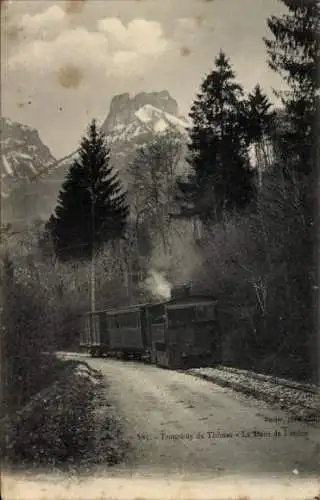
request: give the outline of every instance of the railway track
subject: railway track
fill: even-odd
[[[281,408],[290,413],[297,419],[304,420],[311,423],[320,423],[320,407],[319,388],[314,385],[300,383],[284,379],[230,367],[220,366],[213,368],[201,368],[188,370],[189,374],[196,376],[244,394],[264,401],[268,403],[279,405]]]
[[[226,372],[234,373],[238,373],[256,380],[259,380],[275,384],[280,386],[289,388],[313,394],[319,394],[319,387],[313,384],[306,384],[293,381],[286,379],[281,378],[248,371],[249,370],[243,370],[230,367],[220,366],[220,364],[217,368]]]

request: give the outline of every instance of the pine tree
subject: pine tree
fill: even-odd
[[[275,116],[275,112],[270,109],[272,105],[266,94],[264,94],[259,84],[257,84],[254,88],[252,92],[248,95],[246,107],[247,121],[247,129],[249,140],[254,149],[256,162],[256,167],[258,170],[259,181],[261,187],[262,177],[262,171],[268,167],[270,163],[269,153],[269,148],[270,140],[273,134],[273,127]]]
[[[284,207],[287,211],[293,204],[292,219],[285,220],[288,250],[285,254],[287,285],[290,295],[290,304],[296,304],[294,314],[303,319],[298,330],[296,349],[299,353],[304,352],[306,364],[311,364],[317,331],[314,327],[314,315],[309,312],[314,310],[315,291],[314,287],[317,275],[315,253],[317,242],[318,213],[316,168],[318,155],[318,132],[317,122],[319,111],[319,81],[317,77],[319,62],[319,2],[315,0],[281,0],[288,10],[282,17],[272,16],[267,20],[273,39],[264,39],[267,49],[270,67],[282,76],[288,87],[287,91],[277,93],[284,105],[285,115],[282,119],[282,128],[278,143],[281,163],[285,175],[283,192],[289,194],[286,198]],[[309,349],[309,360],[306,354]]]
[[[248,107],[247,111],[248,117],[248,131],[250,139],[255,142],[258,141],[265,136],[270,136],[271,132],[272,122],[275,115],[274,111],[269,111],[272,105],[267,96],[262,90],[260,85],[258,83],[248,96]]]
[[[52,238],[57,257],[62,260],[75,259],[91,259],[92,265],[92,308],[94,308],[94,260],[97,253],[104,243],[121,238],[124,234],[129,209],[126,203],[126,195],[122,190],[121,184],[110,163],[110,153],[107,147],[105,136],[98,129],[94,119],[89,127],[87,136],[82,139],[78,157],[71,166],[59,194],[55,214],[51,216],[47,226]]]
[[[309,173],[315,166],[316,151],[315,143],[317,139],[316,130],[316,120],[319,108],[319,82],[317,76],[319,62],[319,8],[317,0],[281,0],[288,9],[288,13],[281,17],[271,16],[268,20],[268,26],[274,37],[272,40],[264,39],[267,49],[270,67],[283,77],[289,88],[288,92],[278,92],[290,118],[291,126],[283,138],[282,143],[282,152],[284,163],[289,164],[290,169],[303,173]]]
[[[201,86],[201,91],[194,102],[189,115],[194,125],[189,132],[190,137],[188,162],[192,168],[187,182],[179,181],[179,187],[182,193],[179,197],[182,204],[182,209],[186,214],[190,213],[197,214],[203,222],[220,218],[225,211],[240,210],[246,207],[254,197],[253,173],[248,169],[248,139],[245,127],[246,123],[242,88],[235,80],[235,75],[225,54],[221,51],[215,61],[215,69],[206,77]]]
[[[61,259],[76,258],[90,258],[93,246],[98,249],[103,243],[121,237],[124,231],[128,210],[125,199],[125,195],[122,191],[121,185],[111,166],[109,153],[103,133],[97,129],[97,124],[93,120],[89,127],[88,136],[82,139],[78,158],[73,161],[58,197],[58,203],[54,215],[50,217],[49,225],[57,254]]]

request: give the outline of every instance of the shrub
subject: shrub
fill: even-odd
[[[125,455],[127,448],[127,443],[123,436],[118,424],[105,401],[105,388],[96,373],[78,375],[75,370],[76,362],[67,362],[60,374],[60,378],[49,388],[33,397],[30,402],[13,416],[1,424],[6,438],[1,444],[2,457],[6,457],[8,463],[38,466],[45,465],[62,467],[67,466],[79,467],[99,463],[113,464],[119,462]],[[99,407],[101,403],[101,412]]]

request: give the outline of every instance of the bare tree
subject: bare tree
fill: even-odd
[[[150,234],[161,234],[162,243],[166,253],[170,252],[170,245],[168,241],[169,228],[170,224],[170,211],[174,199],[173,192],[175,185],[174,181],[176,176],[178,165],[181,160],[182,150],[181,139],[172,133],[166,133],[158,136],[146,146],[140,148],[134,160],[130,166],[129,172],[131,179],[131,186],[133,214],[135,219],[136,229],[136,235],[138,235],[138,228],[141,223],[147,223],[147,227]]]

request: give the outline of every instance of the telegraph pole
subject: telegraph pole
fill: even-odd
[[[95,312],[96,308],[96,294],[95,296],[96,288],[96,279],[95,252],[95,196],[94,191],[92,186],[91,191],[91,313]]]

